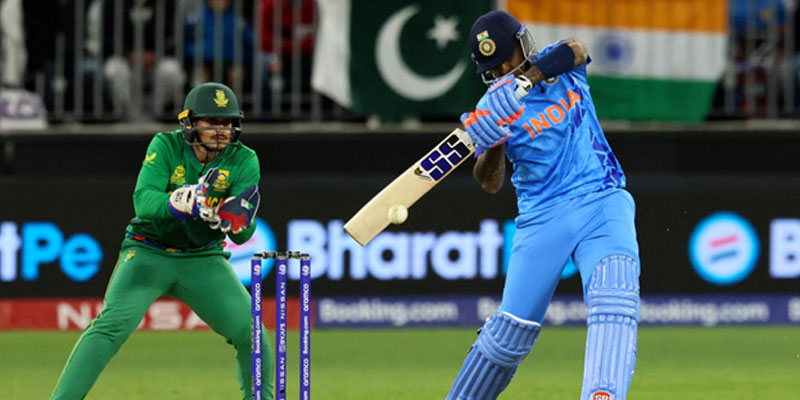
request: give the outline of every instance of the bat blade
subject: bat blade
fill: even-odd
[[[474,153],[475,149],[474,143],[463,130],[456,128],[429,152],[411,166],[383,189],[366,204],[344,225],[344,229],[362,246],[366,245],[389,225],[388,209],[394,205],[402,205],[409,208]]]
[[[460,129],[456,128],[441,142],[388,185],[375,196],[365,205],[344,225],[344,229],[362,246],[366,245],[389,225],[388,209],[395,205],[402,205],[408,208],[412,205],[467,159],[475,152],[475,145],[467,133]],[[524,76],[516,77],[515,93],[519,99],[524,97],[532,87],[532,82]]]

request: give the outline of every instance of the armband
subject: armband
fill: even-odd
[[[554,49],[532,63],[543,73],[546,79],[550,78],[571,70],[574,68],[575,55],[573,50],[567,43],[563,43]]]

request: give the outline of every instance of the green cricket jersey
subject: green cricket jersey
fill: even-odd
[[[225,233],[209,228],[208,223],[200,219],[182,221],[174,219],[168,208],[169,195],[172,191],[185,185],[194,185],[212,166],[220,169],[220,177],[209,190],[207,196],[211,206],[216,207],[220,201],[230,196],[238,195],[248,186],[259,183],[260,171],[258,158],[255,152],[240,142],[228,145],[213,161],[204,165],[197,159],[192,149],[185,141],[180,130],[156,134],[148,147],[133,195],[133,202],[136,216],[131,221],[127,228],[128,236],[134,236],[139,240],[145,240],[176,254],[182,251],[193,254],[200,252],[222,252]],[[243,243],[251,237],[255,229],[254,224],[237,234],[230,234],[231,239],[238,244]]]

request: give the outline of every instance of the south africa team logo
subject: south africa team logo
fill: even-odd
[[[213,184],[213,189],[223,192],[227,190],[230,186],[230,174],[229,170],[225,170],[219,169],[219,175],[217,179]]]
[[[226,96],[224,90],[219,89],[217,90],[216,91],[216,95],[214,99],[215,104],[216,103],[217,107],[223,108],[227,107],[227,105],[229,101]]]
[[[184,166],[180,165],[175,168],[172,174],[169,181],[172,184],[180,186],[184,185],[186,182],[185,175],[186,171]]]

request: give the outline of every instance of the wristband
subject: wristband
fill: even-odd
[[[543,73],[546,79],[553,77],[565,72],[571,71],[574,67],[575,54],[571,47],[567,43],[563,43],[554,49],[532,63]]]

